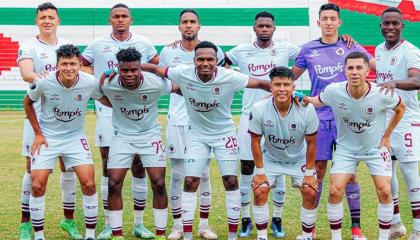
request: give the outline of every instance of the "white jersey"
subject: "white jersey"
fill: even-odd
[[[113,110],[112,122],[114,130],[114,137],[119,138],[119,140],[132,143],[143,142],[152,139],[157,135],[161,136],[161,129],[160,125],[157,121],[158,113],[158,101],[161,96],[170,92],[172,88],[172,84],[169,80],[161,78],[151,73],[146,72],[142,72],[141,82],[138,88],[133,90],[129,90],[123,87],[118,79],[119,75],[115,76],[113,81],[110,84],[107,79],[101,88],[103,92],[103,94],[107,96],[113,106]]]
[[[181,64],[193,64],[193,60],[195,52],[193,51],[189,51],[183,48],[181,42],[177,43],[175,49],[171,46],[166,46],[161,50],[159,61],[159,65],[172,67]],[[167,118],[167,125],[188,125],[188,116],[187,111],[185,106],[185,102],[183,97],[175,93],[170,93],[170,101],[168,113]],[[222,49],[218,48],[217,55],[219,65],[224,61],[224,54]]]
[[[386,111],[394,109],[400,103],[401,99],[396,93],[393,97],[380,92],[375,83],[369,83],[369,89],[363,97],[357,100],[353,99],[347,91],[347,81],[343,82],[333,83],[327,86],[319,96],[320,101],[332,108],[337,127],[337,152],[341,152],[353,154],[363,154],[378,150],[379,143],[386,128]]]
[[[99,79],[103,72],[109,69],[118,68],[118,62],[116,58],[116,54],[120,49],[124,49],[130,47],[134,47],[142,54],[141,61],[143,63],[147,63],[157,55],[157,51],[149,39],[140,35],[130,33],[130,37],[123,41],[116,40],[111,33],[95,39],[87,46],[82,55],[82,60],[92,65],[94,70],[94,74],[97,79]],[[95,103],[98,117],[112,116],[112,109],[102,105],[98,102]]]
[[[407,41],[404,40],[389,50],[385,48],[385,43],[378,45],[375,51],[376,65],[377,83],[380,83],[392,80],[402,80],[408,78],[408,70],[413,68],[420,69],[420,53],[419,49]],[[418,92],[417,90],[408,91],[396,89],[397,94],[401,97],[406,105],[406,111],[401,121],[410,124],[420,122],[420,113],[418,97],[417,98]],[[394,131],[400,131],[404,130],[405,124],[398,124]],[[391,116],[392,112],[389,111],[387,115],[388,120]]]
[[[34,37],[21,44],[18,52],[17,63],[18,63],[22,60],[27,59],[31,59],[33,62],[33,67],[34,65],[33,72],[38,73],[45,71],[51,72],[57,70],[56,66],[57,64],[56,54],[56,50],[61,46],[67,44],[71,44],[71,42],[63,38],[57,37],[57,43],[54,45],[52,45],[43,41],[37,37]],[[39,114],[40,110],[40,104],[36,102],[34,106],[37,114]]]
[[[272,68],[279,66],[283,66],[287,67],[290,60],[295,60],[299,53],[299,47],[288,42],[281,42],[273,41],[273,44],[269,47],[262,49],[255,42],[250,44],[243,44],[236,47],[227,52],[226,56],[233,64],[238,65],[240,72],[260,79],[270,81],[269,74]],[[253,104],[268,95],[268,93],[262,90],[256,89],[244,89],[242,104],[243,107],[242,112],[249,112]]]
[[[168,78],[176,83],[180,87],[185,100],[188,114],[190,118],[189,120],[190,128],[195,134],[203,139],[213,139],[236,135],[236,131],[231,112],[231,108],[234,92],[247,86],[250,77],[231,69],[226,69],[222,67],[217,67],[213,79],[207,82],[204,82],[198,78],[194,65],[188,65],[182,64],[175,67],[169,67],[167,71]]]
[[[33,83],[27,93],[29,98],[33,101],[41,100],[41,112],[38,121],[44,136],[58,138],[65,138],[73,136],[77,134],[84,134],[84,130],[85,114],[87,110],[87,105],[90,98],[98,99],[102,96],[97,90],[97,85],[98,83],[92,75],[80,71],[76,82],[72,87],[68,88],[63,85],[58,77],[58,72],[54,72],[47,77]]]
[[[270,159],[275,159],[284,162],[291,162],[306,160],[306,145],[305,136],[315,134],[318,129],[319,121],[315,109],[312,104],[307,106],[308,107],[298,106],[293,103],[290,106],[288,112],[285,116],[281,116],[273,102],[273,98],[271,97],[257,102],[251,109],[249,119],[249,134],[264,135],[265,144],[264,149],[266,150],[265,154],[270,155]]]

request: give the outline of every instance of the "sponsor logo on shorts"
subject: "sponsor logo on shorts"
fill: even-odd
[[[195,163],[195,159],[189,158],[191,159],[186,159],[185,158],[184,163]]]
[[[55,101],[60,100],[60,96],[57,94],[53,94],[50,96],[50,100]]]
[[[287,149],[291,144],[295,144],[296,143],[296,139],[292,136],[289,138],[279,138],[275,136],[270,134],[268,137],[269,142],[271,145],[272,146],[278,149],[283,150]],[[278,146],[278,145],[282,145],[283,146]]]
[[[366,105],[365,112],[366,114],[371,115],[375,112],[375,107],[372,105],[368,105],[367,107]]]
[[[36,158],[34,157],[32,157],[31,161],[32,165],[35,165],[37,162]]]
[[[124,116],[131,120],[138,121],[144,118],[144,115],[147,113],[149,113],[149,110],[145,105],[144,108],[140,109],[128,109],[124,107],[121,107],[120,110],[123,115]]]
[[[258,77],[264,76],[268,74],[272,68],[276,67],[277,65],[271,61],[270,63],[257,65],[253,64],[254,63],[248,64],[248,71],[249,71],[251,75]],[[259,73],[256,73],[257,72]]]
[[[197,101],[193,98],[189,98],[189,100],[190,104],[194,107],[195,111],[200,112],[209,112],[219,107],[220,106],[220,102],[219,104],[215,99],[214,101],[209,103],[210,102],[199,102]]]
[[[175,153],[175,148],[173,144],[170,144],[168,147],[169,154],[170,153]]]
[[[76,110],[72,111],[63,111],[61,110],[57,107],[53,108],[54,116],[58,121],[64,122],[68,122],[72,121],[77,117],[83,116],[82,115],[82,111],[77,108]]]
[[[214,86],[212,90],[213,95],[220,95],[220,94],[222,91],[221,87],[217,86]]]
[[[337,65],[331,66],[327,66],[315,65],[314,68],[316,73],[320,79],[325,80],[329,80],[334,78],[337,77],[338,74],[344,70],[344,66],[339,62],[338,61]]]
[[[343,117],[343,120],[346,125],[352,132],[357,133],[361,133],[365,131],[372,126],[370,120],[367,120],[363,122],[358,122],[349,120],[347,117]]]

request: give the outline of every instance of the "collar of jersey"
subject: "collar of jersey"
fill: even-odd
[[[38,36],[37,34],[36,39],[43,44],[51,46],[53,46],[57,45],[57,44],[59,40],[58,36],[57,35],[57,40],[55,44],[53,45],[50,44],[44,41],[39,38],[39,34]]]
[[[70,89],[75,87],[79,81],[79,74],[77,75],[75,83],[70,87],[68,88],[65,86],[64,85],[59,78],[59,71],[56,71],[56,79],[59,84],[65,89]]]
[[[208,84],[213,81],[216,77],[217,76],[217,72],[218,68],[216,66],[212,79],[206,82],[203,82],[199,77],[197,73],[197,69],[194,69],[194,72],[197,79],[204,84]]]
[[[357,101],[359,101],[365,98],[370,92],[372,87],[370,82],[366,80],[366,81],[368,84],[368,89],[364,95],[359,99],[354,99],[353,96],[349,93],[348,88],[348,81],[346,84],[346,88],[345,86],[346,92],[351,99]]]
[[[397,48],[402,45],[405,41],[405,39],[401,39],[400,42],[390,49],[387,49],[386,45],[386,41],[384,44],[384,50],[387,51],[391,51]]]
[[[284,119],[288,116],[293,106],[293,98],[292,96],[292,101],[285,116],[281,116],[280,112],[277,108],[274,102],[274,96],[272,96],[272,104],[279,117],[279,118]]]
[[[110,34],[110,38],[115,41],[118,42],[125,42],[131,39],[132,35],[132,34],[130,31],[129,34],[128,38],[122,41],[119,40],[115,38],[112,34],[111,32]]]
[[[269,49],[273,47],[275,43],[274,39],[273,41],[272,39],[272,43],[270,44],[271,45],[265,48],[262,48],[258,46],[257,41],[253,42],[254,47],[258,49]]]

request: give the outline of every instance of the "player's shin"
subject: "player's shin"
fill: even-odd
[[[235,189],[237,190],[230,191],[226,191],[226,203],[225,201],[227,211],[228,223],[229,234],[228,235],[228,239],[236,239],[236,235],[238,227],[240,215],[240,204],[241,198],[239,189]]]
[[[210,170],[208,166],[205,171],[204,171],[200,180],[200,226],[207,225],[208,225],[208,221],[209,213],[211,205],[211,193]]]
[[[181,211],[181,197],[182,193],[183,167],[183,159],[175,159],[171,158],[171,167],[170,190],[169,192],[170,196],[170,202],[172,210],[172,214],[174,223],[174,226],[181,226],[182,224]]]
[[[108,207],[108,177],[102,176],[101,181],[101,193],[103,205],[104,210],[105,224],[108,225],[109,225]]]
[[[390,230],[393,212],[393,203],[391,202],[392,203],[388,203],[384,204],[380,203],[378,205],[377,211],[378,217],[379,231],[379,235],[378,239],[381,240],[387,240],[389,235],[389,230]]]
[[[76,197],[76,176],[74,172],[61,172],[60,179],[61,190],[62,196],[62,201],[64,213],[64,215],[66,219],[73,219],[74,217],[74,213]]]
[[[269,211],[267,203],[266,203],[263,205],[259,206],[253,205],[253,212],[254,222],[255,220],[258,235],[258,239],[268,239],[267,234],[267,230],[269,215]]]
[[[31,174],[25,171],[25,173],[22,180],[22,184],[21,201],[21,208],[22,216],[21,221],[22,223],[29,222],[30,220],[30,215],[29,202],[31,193],[32,183]]]
[[[90,196],[83,195],[83,209],[84,217],[86,228],[86,235],[85,233],[86,238],[90,238],[94,239],[95,237],[95,230],[97,221],[98,207],[98,196],[96,192],[95,194],[94,194]]]
[[[330,226],[331,232],[331,239],[334,240],[341,240],[341,226],[343,215],[343,203],[341,202],[337,204],[329,203],[327,204],[327,208],[328,218]]]
[[[242,218],[250,218],[250,210],[251,192],[251,184],[253,175],[251,174],[249,175],[241,174],[239,183],[241,199],[241,208]]]
[[[147,177],[141,178],[132,177],[132,190],[134,206],[134,226],[141,224],[143,224],[143,215],[146,203],[147,195]]]
[[[196,208],[197,203],[196,198],[196,192],[187,192],[183,191],[182,196],[182,213],[183,211],[182,218],[184,235],[184,239],[192,239],[192,231],[194,219],[194,215]]]
[[[418,171],[418,164],[417,160],[412,162],[400,162],[400,168],[408,189],[408,195],[411,205],[413,221],[413,230],[419,232],[420,230],[420,179]]]
[[[29,202],[30,208],[30,213],[32,220],[32,224],[34,229],[35,235],[35,239],[44,239],[44,226],[45,206],[45,196],[36,197],[32,195],[31,194]]]
[[[352,227],[360,227],[360,206],[361,208],[360,199],[360,186],[358,182],[354,182],[356,183],[348,183],[345,190],[351,216],[352,223]]]
[[[156,236],[164,236],[166,231],[167,226],[168,214],[168,208],[160,209],[153,208],[153,212],[155,225],[156,229]]]

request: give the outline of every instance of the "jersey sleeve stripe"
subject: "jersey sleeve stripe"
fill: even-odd
[[[315,132],[308,134],[304,135],[307,136],[311,136],[316,135],[318,131],[315,131]]]
[[[318,95],[318,99],[323,105],[324,103],[321,98],[321,95]]]
[[[168,78],[168,75],[169,67],[166,67],[165,71],[164,72],[164,77],[167,78]]]
[[[88,66],[92,64],[89,60],[82,56],[80,56],[80,60],[83,66]]]
[[[258,134],[253,132],[249,130],[248,129],[248,133],[253,136],[262,136],[262,134]]]

